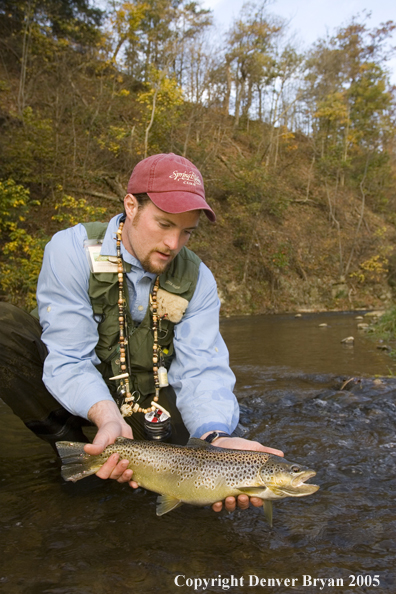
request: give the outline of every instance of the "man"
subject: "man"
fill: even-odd
[[[81,428],[86,419],[98,428],[92,444],[87,444],[84,449],[91,454],[99,454],[119,436],[142,437],[142,419],[153,401],[173,412],[175,441],[186,442],[187,433],[220,447],[239,449],[254,449],[282,455],[280,451],[231,435],[237,425],[239,413],[233,390],[234,378],[228,364],[228,353],[219,331],[219,301],[213,276],[199,258],[185,247],[199,220],[202,210],[213,223],[216,217],[206,201],[202,177],[197,168],[186,159],[172,154],[153,155],[137,164],[130,178],[124,203],[125,214],[114,217],[109,223],[80,225],[57,233],[46,247],[37,290],[38,312],[42,332],[41,340],[29,319],[24,321],[23,349],[31,343],[43,364],[43,386],[26,396],[27,378],[23,386],[20,377],[3,398],[35,433],[52,444],[61,439],[86,440]],[[125,482],[136,488],[127,460],[120,460],[114,453],[96,475]],[[10,320],[7,336],[22,334],[20,314],[13,309],[3,318]],[[17,357],[15,349],[8,357],[16,377],[24,366],[21,351]],[[159,388],[159,368],[167,367],[170,388]],[[248,507],[250,498],[241,494],[237,504],[242,508]],[[29,366],[34,358],[31,351],[25,358],[30,376],[36,375]],[[236,504],[234,497],[225,501],[226,509],[233,510]],[[215,511],[221,511],[222,501],[212,505]],[[261,499],[251,498],[253,505],[261,505]]]

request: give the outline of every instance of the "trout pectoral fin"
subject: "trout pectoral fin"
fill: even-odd
[[[239,488],[239,490],[250,497],[257,497],[262,499],[263,508],[264,514],[271,528],[272,528],[273,508],[271,500],[265,499],[263,498],[265,494],[266,488],[260,487],[247,487],[245,488]]]
[[[238,490],[242,493],[246,494],[250,497],[254,497],[263,498],[266,487],[239,487]]]
[[[165,495],[160,495],[157,499],[157,505],[156,512],[157,516],[163,515],[175,509],[184,503],[178,499],[171,496]]]
[[[271,528],[272,528],[273,524],[273,505],[271,500],[263,500],[263,508],[264,514]]]

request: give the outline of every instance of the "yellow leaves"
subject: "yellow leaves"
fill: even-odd
[[[122,2],[112,15],[110,21],[112,26],[118,33],[121,37],[129,38],[130,41],[134,39],[136,31],[137,31],[149,7],[148,3],[142,2]]]
[[[109,129],[110,132],[114,138],[118,140],[122,140],[128,133],[123,127],[110,126]]]
[[[282,144],[284,149],[289,152],[293,151],[298,149],[298,145],[295,141],[295,134],[291,131],[285,126],[280,126],[279,135]]]
[[[35,296],[37,280],[41,267],[44,247],[48,240],[46,236],[38,238],[28,234],[26,230],[15,227],[10,234],[10,241],[6,243],[3,250],[3,254],[8,257],[2,262],[0,262],[0,285],[3,293],[7,295],[8,299],[27,308],[29,310],[33,308],[35,304]]]
[[[339,91],[334,93],[330,94],[322,101],[318,103],[318,108],[314,117],[326,119],[332,122],[337,122],[344,124],[347,122],[349,117],[348,112],[348,107],[345,95]]]
[[[64,195],[62,198],[61,202],[55,205],[55,209],[59,213],[52,216],[53,220],[66,224],[67,227],[75,225],[83,221],[101,220],[105,214],[107,209],[103,207],[97,207],[89,205],[85,199],[77,199],[72,196]]]
[[[389,262],[387,258],[383,255],[378,254],[361,263],[359,267],[361,271],[354,272],[349,275],[352,278],[356,278],[360,283],[369,282],[380,282],[388,272],[388,266]]]
[[[380,226],[375,230],[373,235],[380,240],[382,240],[385,238],[388,231],[387,227],[385,226]]]
[[[0,261],[0,288],[10,301],[29,309],[34,307],[37,281],[41,266],[44,248],[50,238],[43,234],[31,235],[19,224],[29,217],[22,214],[15,214],[12,209],[22,209],[28,215],[28,206],[38,204],[35,200],[27,204],[30,192],[22,186],[18,186],[12,179],[5,182],[0,182],[0,227],[6,230],[8,239],[3,246],[4,261]],[[90,206],[85,199],[78,199],[64,194],[54,208],[56,212],[51,219],[61,223],[66,227],[74,225],[82,221],[101,220],[106,212],[106,208]],[[56,191],[61,192],[62,188],[58,186]]]
[[[387,259],[380,256],[380,255],[376,255],[361,264],[360,267],[364,270],[368,272],[385,272],[385,267],[388,263]]]
[[[151,88],[147,91],[140,93],[138,97],[138,102],[147,106],[147,109],[151,110],[154,97],[156,95],[156,113],[162,113],[172,107],[180,105],[183,103],[183,97],[182,90],[175,79],[166,77],[163,72],[153,70],[152,73]]]
[[[125,138],[129,137],[130,131],[124,127],[116,126],[109,126],[107,130],[105,135],[103,132],[97,140],[100,148],[108,150],[117,156],[119,155],[123,147],[123,142]]]
[[[28,254],[29,249],[29,245],[31,238],[24,229],[20,229],[15,224],[10,234],[11,240],[4,245],[3,253],[6,255],[20,251]]]
[[[9,91],[11,90],[11,86],[9,82],[4,80],[0,80],[0,91]]]
[[[16,184],[12,178],[4,181],[0,181],[0,229],[6,231],[11,231],[15,229],[18,220],[24,220],[24,215],[27,211],[29,199],[29,190],[20,185]]]

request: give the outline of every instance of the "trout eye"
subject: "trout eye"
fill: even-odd
[[[300,472],[301,468],[297,465],[293,465],[291,468],[292,472],[296,473]]]

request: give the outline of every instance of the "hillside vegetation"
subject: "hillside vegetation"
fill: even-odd
[[[395,25],[391,21],[374,30],[359,16],[302,54],[287,41],[285,24],[268,12],[266,3],[245,5],[240,15],[222,37],[214,31],[211,14],[194,2],[162,0],[111,2],[105,12],[86,0],[0,0],[0,160],[1,298],[28,308],[32,307],[43,247],[55,231],[86,220],[106,220],[121,209],[128,178],[134,165],[146,156],[160,152],[173,152],[186,156],[200,168],[205,180],[207,198],[219,218],[214,226],[204,220],[189,244],[216,275],[224,315],[320,309],[377,308],[391,303],[396,274],[395,95],[385,66]]]

